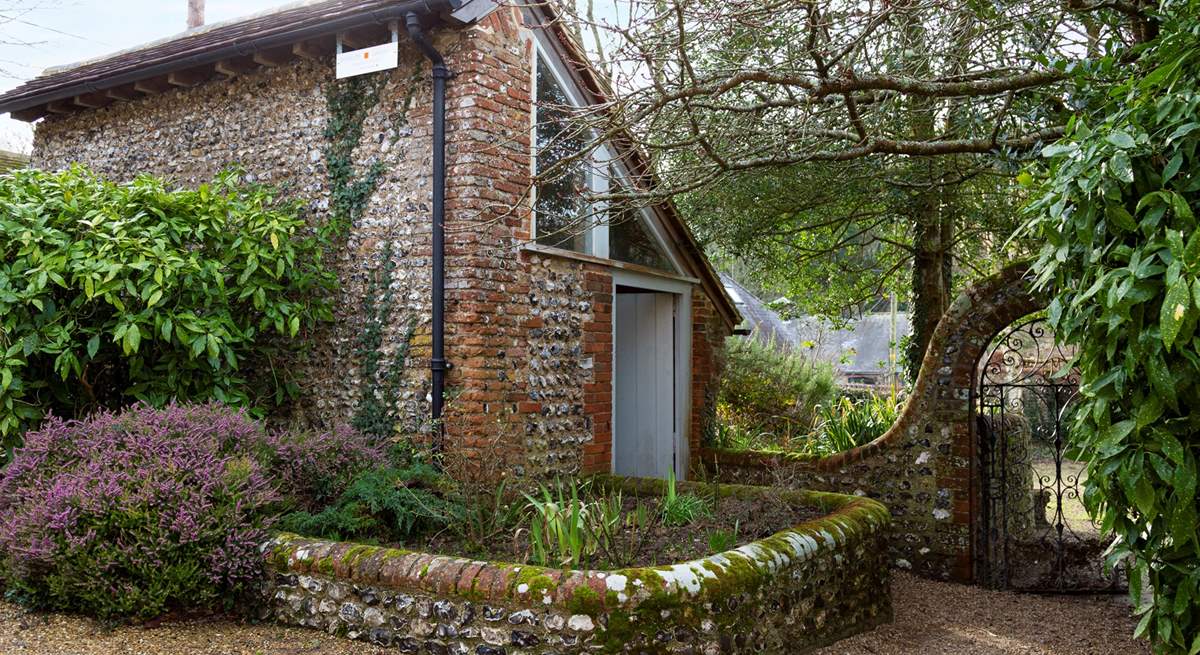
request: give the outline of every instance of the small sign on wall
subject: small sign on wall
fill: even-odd
[[[342,53],[337,56],[336,67],[336,78],[341,79],[398,67],[398,43],[394,41],[380,45]]]

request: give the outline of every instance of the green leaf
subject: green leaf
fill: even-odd
[[[1171,205],[1176,217],[1184,221],[1190,226],[1194,221],[1194,214],[1187,200],[1181,195],[1177,193],[1171,193]]]
[[[6,367],[7,368],[0,369],[0,391],[4,391],[8,390],[12,383],[13,379],[13,375],[12,370]]]
[[[1165,362],[1161,353],[1156,349],[1145,364],[1145,370],[1153,388],[1167,407],[1174,409],[1178,407],[1177,395],[1175,389],[1175,383],[1169,368]]]
[[[163,295],[162,290],[155,290],[150,296],[147,302],[147,308],[152,307],[160,301]]]
[[[1157,396],[1151,395],[1138,406],[1136,418],[1136,428],[1143,428],[1150,425],[1156,421],[1162,416],[1164,408],[1162,400]]]
[[[1138,226],[1131,213],[1122,205],[1114,204],[1108,206],[1105,211],[1105,215],[1109,222],[1127,232],[1132,232],[1136,231]]]
[[[1196,230],[1188,240],[1184,250],[1183,258],[1185,265],[1191,267],[1200,262],[1200,230]]]
[[[1075,143],[1057,143],[1044,147],[1041,153],[1042,157],[1047,158],[1054,158],[1070,152],[1078,151],[1078,147]]]
[[[1163,344],[1169,350],[1172,346],[1184,322],[1191,315],[1192,301],[1189,282],[1186,278],[1182,277],[1169,287],[1160,312],[1160,331]]]
[[[89,340],[87,344],[87,352],[89,359],[94,358],[100,346],[100,335],[95,333]]]
[[[1122,150],[1113,155],[1110,161],[1110,168],[1113,174],[1119,180],[1128,184],[1134,182],[1134,176],[1131,162],[1127,153]]]
[[[1134,631],[1134,639],[1142,639],[1146,634],[1154,616],[1153,612],[1147,612],[1140,621]]]
[[[135,324],[131,324],[124,334],[123,342],[125,354],[128,355],[136,353],[139,349],[141,338],[140,328]]]
[[[1128,149],[1135,147],[1135,141],[1129,134],[1122,130],[1117,129],[1111,132],[1107,135],[1106,140],[1113,145],[1119,148]]]
[[[1100,439],[1096,446],[1097,451],[1107,456],[1111,456],[1125,447],[1124,441],[1137,425],[1134,420],[1124,420],[1110,426],[1100,434]]]
[[[1182,165],[1183,159],[1183,152],[1177,152],[1167,164],[1164,168],[1163,173],[1163,181],[1164,185],[1170,181],[1179,171]]]

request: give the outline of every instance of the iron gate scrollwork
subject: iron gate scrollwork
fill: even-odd
[[[1072,353],[1056,343],[1053,332],[1044,319],[1036,318],[1012,324],[994,340],[979,363],[975,402],[981,497],[976,550],[978,579],[984,584],[998,588],[1054,592],[1116,590],[1119,576],[1105,575],[1102,556],[1106,543],[1082,504],[1086,467],[1066,436],[1079,387],[1079,371],[1066,368]]]

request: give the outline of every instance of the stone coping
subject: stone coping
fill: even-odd
[[[770,494],[796,504],[820,507],[828,514],[731,550],[692,561],[665,566],[628,568],[609,571],[554,569],[307,538],[281,533],[262,546],[269,566],[277,573],[319,575],[356,585],[399,589],[478,602],[516,604],[594,616],[615,610],[660,609],[699,602],[716,603],[755,590],[778,575],[804,562],[886,534],[891,518],[884,505],[866,498],[830,493],[737,485],[715,485],[679,482],[679,491],[693,493],[714,488],[724,497],[750,498]],[[665,494],[665,481],[598,476],[593,479],[609,489],[649,496]]]

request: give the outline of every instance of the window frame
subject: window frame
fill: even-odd
[[[531,96],[530,153],[530,173],[533,178],[537,175],[538,82],[539,57],[574,107],[584,108],[589,104],[574,76],[564,64],[549,34],[542,27],[528,30],[531,36],[530,81]],[[632,177],[623,162],[613,156],[610,148],[605,144],[598,147],[589,159],[591,165],[587,173],[589,189],[594,193],[603,194],[609,191],[609,174],[604,170],[609,169],[626,184],[632,186]],[[672,275],[683,275],[686,269],[680,256],[669,244],[657,213],[650,206],[637,209],[642,226],[664,254],[671,267],[663,272]],[[586,230],[584,237],[584,254],[615,261],[611,256],[609,221],[596,219]],[[533,186],[530,193],[530,241],[537,244],[537,187]],[[592,214],[597,217],[607,217],[606,207],[601,203],[592,207]],[[556,248],[569,252],[578,252],[565,248]]]

